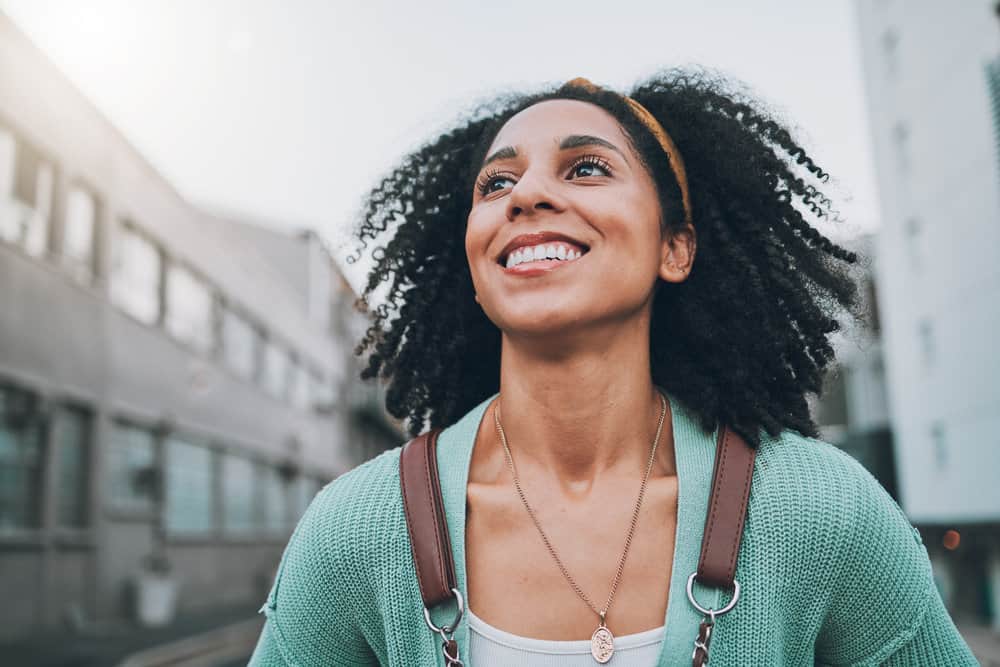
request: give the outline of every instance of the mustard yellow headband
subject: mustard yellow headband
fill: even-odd
[[[673,141],[662,126],[650,112],[642,105],[631,97],[621,96],[628,105],[635,116],[655,137],[666,155],[680,187],[686,223],[691,224],[692,218],[688,184],[684,163],[680,153]],[[567,82],[565,86],[580,88],[592,92],[604,90],[583,77],[577,77]]]

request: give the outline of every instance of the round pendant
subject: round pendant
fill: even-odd
[[[601,625],[594,632],[591,639],[591,650],[593,658],[599,663],[603,664],[608,662],[612,657],[614,650],[614,637],[610,630],[605,626]]]

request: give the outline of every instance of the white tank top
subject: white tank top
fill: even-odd
[[[467,609],[470,634],[470,663],[476,667],[509,667],[514,664],[520,667],[595,667],[597,664],[591,654],[591,642],[587,640],[555,641],[521,637],[491,626]],[[642,632],[615,637],[613,656],[607,664],[634,667],[653,667],[657,661],[663,639],[665,625]]]

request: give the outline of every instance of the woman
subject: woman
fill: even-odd
[[[388,294],[358,352],[371,351],[364,376],[388,378],[387,408],[417,432],[443,426],[436,457],[464,613],[454,635],[464,665],[591,665],[594,629],[605,631],[613,665],[688,665],[701,616],[686,600],[685,582],[698,563],[719,424],[728,424],[758,450],[737,574],[744,593],[733,611],[718,620],[711,646],[711,665],[975,665],[933,585],[926,549],[896,504],[860,465],[817,437],[805,394],[818,391],[833,353],[826,336],[840,328],[834,314],[858,311],[857,291],[848,269],[858,258],[816,232],[807,219],[831,216],[831,203],[812,183],[828,178],[779,123],[721,82],[701,74],[674,70],[650,80],[626,98],[578,79],[550,92],[500,100],[411,155],[372,192],[359,234],[365,247],[398,224],[391,241],[377,249],[364,300],[388,283]],[[426,625],[401,502],[398,447],[341,476],[317,496],[291,539],[264,610],[268,619],[252,662],[259,665],[445,665],[439,638]],[[431,610],[439,627],[456,616],[453,607]]]

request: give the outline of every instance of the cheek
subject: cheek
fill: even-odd
[[[482,225],[478,224],[476,218],[475,214],[470,214],[467,220],[465,235],[465,249],[468,256],[474,256],[476,248],[481,247],[484,242]]]
[[[630,235],[638,253],[652,257],[657,262],[660,250],[662,214],[655,190],[651,187],[641,187],[632,192],[625,207],[629,212]]]
[[[491,237],[490,227],[481,216],[471,212],[467,220],[464,247],[471,274],[475,280],[478,272],[482,270],[481,262],[488,258],[487,251]]]
[[[599,202],[599,209],[595,207],[589,214],[598,230],[608,241],[612,241],[612,247],[633,255],[658,254],[660,235],[660,215],[658,203],[650,200],[650,196],[644,191],[637,189],[629,191],[620,191],[606,201]]]
[[[623,286],[627,284],[644,291],[650,282],[654,282],[659,273],[661,237],[658,207],[651,207],[645,197],[629,196],[617,199],[612,213],[605,210],[606,215],[595,225],[603,238],[595,256],[595,279],[603,284],[613,282]]]

